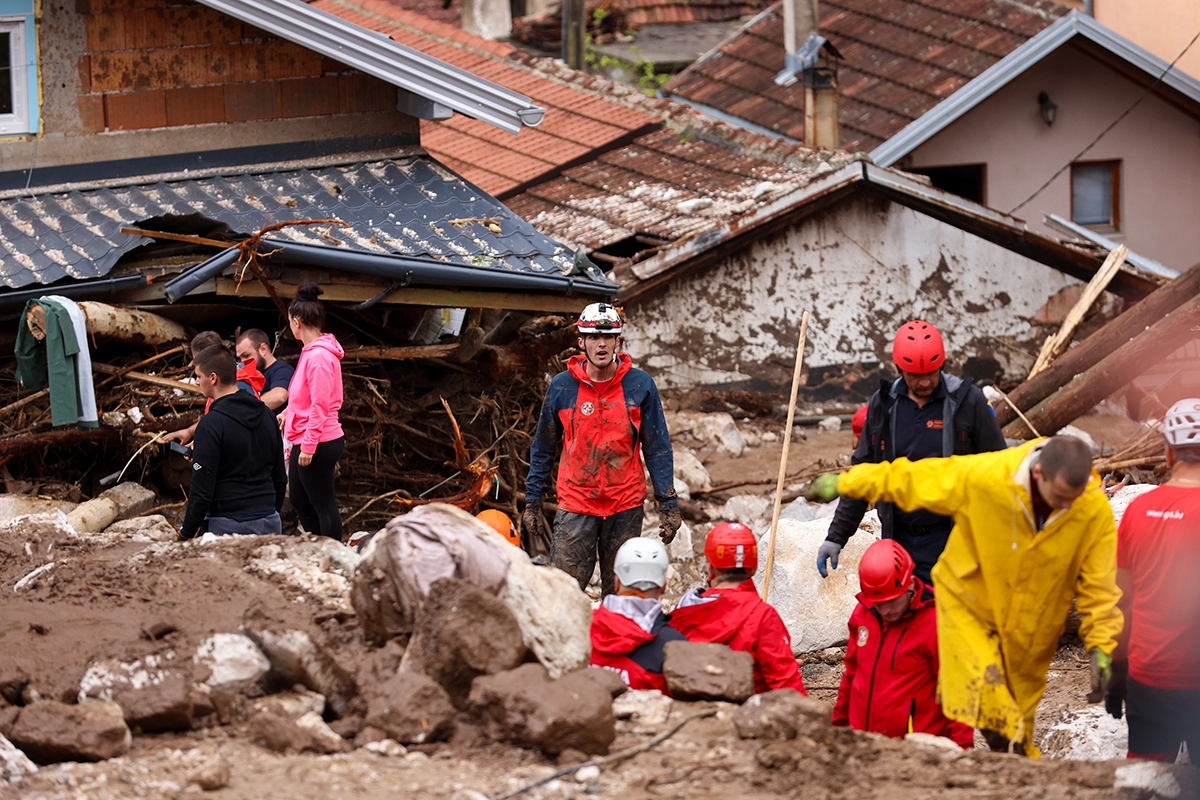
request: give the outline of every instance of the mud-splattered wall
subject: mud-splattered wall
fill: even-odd
[[[786,387],[790,381],[801,312],[812,312],[805,363],[811,367],[890,360],[891,341],[897,326],[914,317],[928,319],[944,332],[951,366],[960,367],[970,358],[995,360],[1009,377],[1024,374],[1032,363],[1049,324],[1056,327],[1063,296],[1075,294],[1078,280],[939,221],[882,198],[856,195],[711,267],[687,272],[625,308],[630,321],[625,342],[637,365],[653,373],[662,387],[740,384],[759,389]]]

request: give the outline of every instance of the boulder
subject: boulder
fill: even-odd
[[[345,713],[350,701],[358,693],[354,678],[306,633],[295,629],[281,630],[254,627],[247,629],[247,633],[269,660],[271,679],[286,685],[300,684],[324,696],[328,709],[338,718]]]
[[[1115,492],[1109,500],[1117,524],[1119,525],[1129,504],[1142,495],[1158,487],[1150,484],[1136,484],[1123,487]]]
[[[823,730],[830,726],[830,707],[820,701],[803,695],[792,689],[781,689],[751,696],[733,715],[733,723],[741,739],[794,739],[804,735],[814,739]]]
[[[801,522],[780,519],[776,536],[776,545],[768,601],[779,612],[790,634],[794,652],[801,653],[828,648],[845,642],[847,637],[846,623],[857,602],[855,596],[860,590],[857,573],[857,566],[865,549],[879,538],[880,526],[877,513],[873,510],[867,513],[856,535],[852,536],[840,554],[838,570],[829,569],[827,578],[821,578],[816,568],[816,554],[828,531],[829,521],[824,519]],[[761,591],[764,569],[760,569],[754,578]]]
[[[833,517],[837,506],[837,501],[823,504],[819,503],[810,503],[801,496],[782,508],[780,519],[790,519],[802,522],[818,519],[829,519]]]
[[[748,653],[733,650],[722,644],[673,641],[665,645],[663,674],[672,697],[678,700],[722,700],[740,703],[754,694],[754,658]]]
[[[270,751],[280,753],[298,753],[315,749],[315,744],[310,733],[298,725],[297,721],[268,712],[259,712],[250,719],[247,725],[247,733],[252,742]]]
[[[690,449],[678,446],[674,446],[673,453],[674,477],[685,484],[689,492],[709,489],[712,485],[710,476],[706,468]]]
[[[425,675],[414,672],[401,672],[380,683],[367,688],[366,730],[373,728],[383,732],[387,737],[405,744],[416,744],[447,739],[453,733],[455,710],[445,689]]]
[[[591,602],[573,577],[558,569],[533,565],[523,550],[505,545],[515,552],[511,555],[506,587],[501,598],[520,626],[525,644],[545,668],[552,679],[587,666],[590,657]],[[500,535],[489,529],[489,534],[499,540]]]
[[[727,413],[720,412],[694,415],[691,430],[692,436],[701,441],[716,446],[721,452],[730,457],[736,458],[742,455],[746,447],[744,439],[731,415]]]
[[[218,755],[202,764],[190,773],[187,780],[189,784],[193,784],[205,791],[214,791],[228,785],[231,775],[231,769],[228,760]]]
[[[0,781],[11,783],[18,783],[26,776],[37,772],[38,768],[26,755],[4,736],[0,734]]]
[[[551,679],[541,664],[524,664],[514,670],[475,679],[470,696],[470,706],[483,723],[490,738],[536,749],[554,755],[571,748],[590,754],[606,754],[616,735],[611,690],[587,670],[579,670],[556,680]]]
[[[341,752],[345,746],[345,742],[343,738],[326,724],[319,713],[309,712],[296,720],[297,726],[308,733],[312,742],[309,748],[316,752],[329,753]]]
[[[9,739],[37,763],[45,764],[63,761],[99,761],[124,755],[129,751],[132,740],[131,732],[125,722],[122,710],[116,703],[100,700],[73,705],[51,700],[39,700],[23,708],[12,728]]]
[[[520,626],[505,604],[493,594],[463,580],[444,578],[434,582],[417,616],[416,631],[424,672],[443,687],[457,706],[464,706],[474,678],[512,669],[522,662],[527,651]]]
[[[162,655],[148,655],[132,662],[123,662],[113,659],[91,664],[80,683],[79,703],[94,699],[114,701],[121,707],[126,722],[130,727],[149,732],[184,730],[189,729],[193,713],[192,688],[193,684],[190,665],[175,664],[174,653]]]
[[[723,519],[730,521],[736,521],[746,525],[752,529],[756,537],[760,538],[767,533],[773,508],[773,501],[772,497],[758,495],[735,495],[726,502],[722,512]]]
[[[238,692],[256,683],[267,674],[272,664],[252,640],[242,634],[218,633],[203,641],[197,649],[194,659],[196,664],[208,669],[210,673],[205,683],[214,688],[232,692]]]

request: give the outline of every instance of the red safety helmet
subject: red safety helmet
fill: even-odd
[[[752,571],[757,569],[758,559],[757,540],[749,527],[737,522],[722,522],[711,529],[706,538],[705,555],[712,566],[717,569],[743,569]]]
[[[870,605],[895,599],[899,597],[911,588],[915,565],[913,559],[903,547],[893,539],[882,539],[869,546],[862,557],[858,569],[863,598]]]
[[[853,415],[851,421],[852,432],[855,438],[856,444],[860,437],[864,428],[868,413],[869,405],[863,404]]]
[[[895,335],[893,347],[893,360],[897,367],[904,372],[925,373],[941,369],[945,361],[945,350],[941,333],[931,324],[921,320],[914,320],[903,325]]]

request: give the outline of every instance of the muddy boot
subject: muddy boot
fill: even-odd
[[[1025,751],[1022,743],[1009,739],[999,732],[985,729],[981,729],[980,731],[987,743],[990,750],[994,752],[1011,753],[1024,756]]]

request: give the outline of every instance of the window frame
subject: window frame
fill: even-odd
[[[1103,159],[1099,160],[1073,162],[1071,166],[1069,191],[1070,197],[1070,218],[1072,222],[1088,229],[1100,232],[1121,232],[1121,159]],[[1077,167],[1094,167],[1108,165],[1111,169],[1110,190],[1110,223],[1084,224],[1076,221],[1075,214],[1075,176]]]
[[[13,107],[13,112],[8,114],[0,114],[0,136],[7,137],[31,134],[31,120],[29,91],[27,42],[26,37],[27,18],[23,15],[2,15],[0,19],[0,33],[9,33],[10,37]]]

